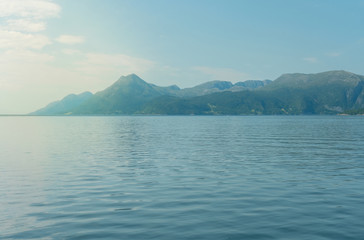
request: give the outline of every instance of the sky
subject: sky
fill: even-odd
[[[135,73],[148,82],[162,86],[177,85],[182,88],[189,87],[211,80],[222,80],[234,82],[254,79],[259,80],[269,79],[273,80],[285,73],[314,73],[335,70],[344,70],[364,75],[364,0],[304,0],[186,0],[180,1],[158,0],[0,0],[0,114],[25,114],[36,110],[71,93],[80,93],[86,91],[96,92],[105,89],[121,76]]]

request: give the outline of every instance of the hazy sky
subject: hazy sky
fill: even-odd
[[[103,89],[111,84],[121,76],[135,73],[148,82],[163,86],[175,84],[181,87],[189,87],[207,81],[214,80],[243,81],[249,79],[274,79],[284,73],[296,72],[313,73],[331,70],[345,70],[364,75],[364,1],[306,0],[192,0],[175,1],[167,0],[0,0],[0,113],[26,113],[37,109],[52,101],[59,99],[70,93],[78,93],[89,90],[95,92]]]

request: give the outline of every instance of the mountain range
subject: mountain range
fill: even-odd
[[[181,89],[177,86],[161,87],[146,82],[134,74],[120,77],[114,84],[104,90],[94,94],[87,92],[78,95],[72,94],[58,101],[49,104],[43,108],[29,114],[32,115],[112,115],[135,114],[214,115],[246,115],[277,114],[335,114],[357,112],[364,108],[364,76],[344,71],[331,71],[315,74],[303,74],[299,73],[285,74],[273,81],[269,80],[250,80],[233,84],[227,81],[210,81],[191,88]]]

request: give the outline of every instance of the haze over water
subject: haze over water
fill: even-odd
[[[361,239],[364,234],[364,127],[364,118],[359,116],[217,116],[200,117],[194,116],[132,116],[128,117],[0,117],[0,239],[235,239]]]

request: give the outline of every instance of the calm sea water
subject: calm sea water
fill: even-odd
[[[194,116],[162,117],[135,116],[131,117],[0,117],[0,239],[215,239],[364,239],[364,117],[334,116],[314,116],[200,117]]]

